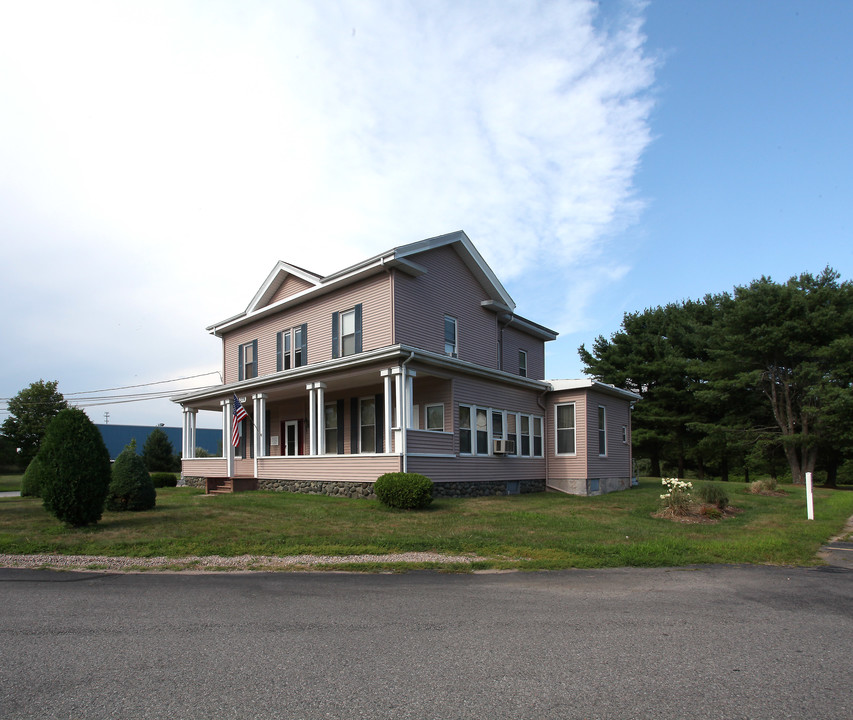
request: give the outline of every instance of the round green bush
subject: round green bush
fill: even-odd
[[[109,454],[100,432],[83,411],[75,408],[61,410],[49,423],[39,453],[42,466],[41,496],[45,508],[61,521],[75,527],[97,523],[101,517],[110,480],[110,463]]]
[[[154,488],[172,487],[176,487],[178,483],[178,478],[174,473],[166,472],[152,472],[150,475]]]
[[[119,454],[112,469],[112,479],[110,483],[106,503],[106,509],[113,511],[141,511],[153,509],[156,503],[156,491],[142,457],[137,454],[133,448],[128,447]]]
[[[726,491],[721,485],[714,483],[704,483],[698,487],[698,495],[704,503],[714,505],[722,511],[729,505],[729,498]]]
[[[41,497],[41,487],[44,471],[42,463],[38,455],[31,461],[22,477],[21,492],[22,497]]]
[[[383,474],[374,482],[374,491],[378,499],[387,506],[402,509],[419,509],[427,507],[432,501],[433,482],[421,474],[396,472]]]

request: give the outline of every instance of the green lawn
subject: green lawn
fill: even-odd
[[[660,480],[643,479],[638,489],[591,498],[574,497],[555,493],[468,499],[438,499],[427,511],[407,512],[387,509],[377,501],[265,492],[210,496],[189,488],[159,488],[156,510],[142,513],[105,513],[99,525],[78,530],[65,527],[43,509],[38,498],[0,498],[0,554],[52,553],[142,557],[204,555],[384,554],[389,552],[422,551],[478,555],[474,568],[550,569],[634,566],[667,566],[710,563],[814,564],[817,548],[840,530],[853,512],[853,491],[815,489],[815,521],[806,520],[804,488],[785,485],[783,498],[749,495],[743,483],[727,483],[730,502],[742,512],[715,524],[683,524],[652,517],[659,505]]]
[[[21,483],[23,475],[0,475],[0,492],[5,492],[20,491],[21,487]]]

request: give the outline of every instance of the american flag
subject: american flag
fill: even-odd
[[[248,416],[246,411],[241,404],[235,393],[234,398],[233,423],[232,428],[232,444],[235,448],[239,446],[240,442],[240,435],[239,426],[240,422]]]

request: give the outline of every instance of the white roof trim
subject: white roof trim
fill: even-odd
[[[284,262],[279,261],[259,289],[246,309],[245,313],[248,314],[264,306],[269,302],[288,276],[297,277],[315,286],[320,285],[322,278],[315,274]]]
[[[591,389],[602,393],[621,397],[632,400],[640,400],[641,396],[639,394],[608,384],[596,380],[588,379],[557,379],[547,381],[551,387],[551,391],[563,391],[583,389]]]
[[[512,313],[516,304],[464,232],[457,231],[397,247],[327,276],[323,277],[284,262],[279,261],[255,295],[245,311],[210,326],[206,329],[217,337],[227,330],[235,328],[268,312],[282,308],[296,299],[303,300],[316,292],[327,292],[339,286],[354,282],[389,267],[396,267],[410,275],[416,276],[425,273],[426,269],[410,258],[428,250],[451,245],[466,266],[497,303],[504,304]],[[273,296],[286,275],[293,275],[311,283],[312,287],[272,305],[265,305]]]

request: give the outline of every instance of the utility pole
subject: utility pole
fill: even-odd
[[[110,414],[109,411],[105,411],[104,414],[105,424],[109,424],[109,418]]]

